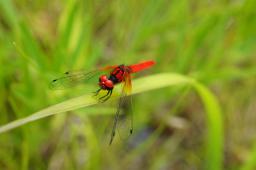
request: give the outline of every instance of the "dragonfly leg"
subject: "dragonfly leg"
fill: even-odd
[[[106,95],[99,98],[99,99],[102,103],[106,101],[110,98],[112,94],[112,90],[108,90],[107,94]]]
[[[110,91],[109,89],[107,93],[107,94],[99,98],[100,101],[104,101],[102,100],[109,95]]]
[[[102,89],[101,88],[97,90],[98,91],[93,92],[95,97],[96,96],[97,96]]]

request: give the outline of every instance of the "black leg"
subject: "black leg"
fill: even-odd
[[[108,100],[111,96],[112,94],[112,90],[109,90],[110,93],[109,94],[106,98],[102,100],[104,102]]]
[[[112,90],[109,90],[107,94],[106,95],[99,98],[100,102],[102,102],[102,103],[106,101],[110,98],[112,94]]]
[[[101,88],[97,90],[98,91],[93,92],[95,97],[96,96],[97,96],[102,89]]]
[[[107,93],[107,94],[99,98],[99,100],[101,100],[109,95],[110,91],[109,89]]]

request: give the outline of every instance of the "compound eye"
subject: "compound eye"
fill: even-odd
[[[108,80],[108,79],[106,75],[101,75],[103,76],[100,76],[99,80],[100,82],[104,82],[104,81]]]
[[[106,82],[105,80],[105,86],[109,88],[110,89],[114,88],[113,87],[113,82],[111,80],[107,80]]]

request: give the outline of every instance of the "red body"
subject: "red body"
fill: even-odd
[[[99,86],[104,90],[112,90],[115,84],[117,84],[126,80],[124,79],[130,75],[130,74],[138,72],[143,70],[149,68],[155,64],[155,62],[151,60],[150,61],[146,61],[141,63],[128,66],[123,65],[119,65],[119,66],[112,68],[114,69],[110,72],[110,76],[108,77],[105,75],[100,76],[99,81]]]

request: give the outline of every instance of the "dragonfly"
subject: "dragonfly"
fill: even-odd
[[[122,88],[116,112],[112,129],[109,145],[112,143],[115,136],[118,120],[120,113],[120,109],[123,103],[126,96],[130,95],[132,88],[132,83],[131,74],[139,72],[149,68],[155,65],[155,61],[151,60],[146,61],[142,62],[136,64],[128,65],[123,64],[119,65],[108,66],[100,68],[87,72],[81,71],[83,72],[66,72],[64,76],[58,78],[51,81],[50,86],[51,88],[56,89],[60,87],[68,87],[73,86],[79,84],[83,82],[87,82],[91,79],[97,75],[99,75],[98,83],[99,89],[94,92],[94,96],[98,96],[101,91],[107,91],[105,95],[98,98],[100,102],[104,102],[108,100],[111,96],[115,85],[122,83]],[[134,133],[133,132],[133,126],[131,122],[130,134]],[[108,74],[103,74],[104,72],[108,72]]]

